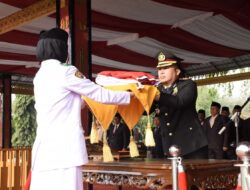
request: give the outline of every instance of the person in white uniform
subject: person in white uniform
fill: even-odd
[[[38,124],[36,137],[32,151],[32,172],[30,190],[83,190],[81,166],[88,162],[88,157],[85,144],[84,133],[81,122],[81,109],[84,103],[80,95],[84,95],[98,102],[110,104],[129,104],[132,93],[124,91],[113,91],[105,89],[86,78],[74,66],[64,64],[68,56],[68,45],[67,47],[68,34],[64,30],[56,28],[40,33],[40,37],[37,46],[37,58],[41,62],[41,66],[34,79],[35,108],[37,112],[37,124]]]

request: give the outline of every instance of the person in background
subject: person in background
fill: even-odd
[[[227,130],[222,131],[222,129],[225,125],[225,123],[223,117],[219,114],[220,112],[221,105],[217,102],[212,102],[210,107],[210,111],[211,115],[207,118],[206,119],[204,123],[204,128],[206,132],[208,141],[208,155],[209,159],[223,159],[224,152],[227,151],[228,147],[227,140]]]
[[[107,133],[107,137],[108,143],[111,149],[114,150],[123,151],[127,150],[128,144],[129,144],[130,132],[127,126],[123,123],[120,121],[122,120],[120,114],[117,113],[114,118],[114,120],[112,124],[110,126]]]
[[[229,128],[230,120],[230,116],[229,118],[230,114],[229,107],[225,106],[224,105],[221,109],[221,113],[220,113],[224,121],[224,124],[226,128],[227,126],[228,140],[228,146],[227,144],[228,150],[226,151],[224,151],[224,155],[223,158],[228,159],[230,159],[230,132]]]
[[[244,120],[244,133],[243,131],[244,136],[243,137],[243,141],[250,141],[250,117]]]
[[[228,146],[229,148],[227,152],[227,159],[231,159],[233,160],[237,159],[236,152],[235,152],[237,145],[237,137],[238,139],[238,143],[242,141],[247,140],[246,132],[244,126],[244,120],[240,117],[241,113],[241,106],[237,105],[235,105],[232,111],[232,116],[234,116],[237,112],[238,118],[238,120],[237,125],[238,123],[237,129],[235,123],[237,120],[235,119],[230,122],[227,124],[228,130]],[[236,132],[236,131],[238,131],[238,136]]]
[[[170,53],[165,51],[161,51],[157,56],[158,63],[157,66],[159,80],[160,82],[158,86],[159,94],[155,97],[155,101],[154,105],[150,110],[154,109],[160,118],[160,126],[162,139],[163,149],[165,156],[169,156],[169,148],[173,145],[177,145],[181,150],[181,156],[187,159],[203,158],[207,158],[207,139],[203,129],[200,124],[198,118],[196,109],[197,89],[196,83],[190,79],[181,79],[181,77],[185,75],[181,66],[181,59]]]
[[[98,102],[110,104],[129,104],[132,93],[123,91],[115,91],[107,90],[89,80],[74,66],[66,64],[68,53],[68,35],[66,31],[58,28],[54,28],[50,30],[41,32],[37,46],[37,59],[41,62],[41,66],[34,79],[34,85],[35,107],[37,114],[37,127],[36,138],[32,150],[31,179],[30,190],[83,190],[82,177],[82,166],[88,162],[88,157],[85,144],[84,133],[81,122],[81,109],[84,103],[81,97],[83,95]]]
[[[134,127],[133,132],[134,139],[136,143],[138,143],[142,142],[143,138],[140,130],[139,127]]]
[[[99,142],[103,142],[103,129],[99,121],[96,119],[95,122],[97,129],[98,136],[98,140]]]
[[[223,106],[221,110],[221,115],[224,119],[226,124],[230,119],[229,117],[230,115],[229,107],[225,106]]]
[[[201,126],[205,125],[204,124],[205,118],[206,117],[205,114],[205,110],[204,109],[200,109],[199,111],[198,109],[198,118],[200,122]]]
[[[156,114],[153,120],[153,124],[154,126],[153,130],[153,134],[155,142],[155,147],[152,148],[152,157],[155,158],[163,158],[164,156],[162,142],[161,134],[160,123],[160,117],[157,115]]]

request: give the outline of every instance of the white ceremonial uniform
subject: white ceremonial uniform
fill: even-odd
[[[106,90],[88,79],[77,76],[75,74],[79,72],[76,67],[62,65],[59,61],[52,59],[41,62],[41,66],[34,79],[34,84],[35,106],[37,113],[37,134],[32,151],[32,176],[37,172],[51,171],[65,169],[80,166],[88,162],[88,157],[85,144],[84,133],[81,123],[81,111],[82,102],[81,95],[86,96],[98,102],[113,104],[128,104],[130,101],[130,93]],[[32,183],[45,183],[47,182],[35,179],[31,181],[31,190],[37,190],[38,185]],[[46,190],[50,190],[49,186]],[[69,189],[70,190],[74,190],[74,188]]]

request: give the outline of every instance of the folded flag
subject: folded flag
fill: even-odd
[[[114,71],[103,71],[97,75],[96,79],[96,83],[108,89],[115,90],[127,90],[131,91],[135,94],[136,98],[132,98],[129,105],[112,105],[102,104],[94,101],[86,97],[83,97],[92,112],[105,130],[107,130],[116,112],[120,114],[126,124],[131,131],[139,120],[145,109],[149,116],[150,108],[153,102],[155,96],[157,92],[157,88],[152,85],[156,81],[154,76],[147,73],[141,72]],[[135,148],[133,138],[131,138],[131,142],[130,147]],[[133,150],[131,156],[137,155],[136,150]]]
[[[96,83],[97,83],[103,86],[113,86],[126,84],[133,83],[140,83],[146,85],[153,85],[157,82],[156,78],[152,75],[148,73],[142,72],[138,72],[120,71],[103,71],[99,73],[96,79]]]

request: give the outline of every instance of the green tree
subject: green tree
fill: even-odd
[[[36,122],[36,112],[34,106],[35,102],[33,96],[21,95],[17,95],[13,103],[13,107],[12,130],[12,146],[31,146],[33,143],[35,138],[37,125]]]
[[[200,109],[204,109],[206,112],[206,117],[210,115],[210,106],[212,101],[217,101],[219,97],[217,88],[216,88],[212,86],[199,86],[198,89],[198,96],[196,104],[197,112]]]
[[[142,136],[143,142],[145,138],[145,133],[148,121],[148,119],[147,115],[142,115],[140,119],[136,125],[139,129],[140,127],[140,129]],[[153,118],[155,114],[154,111],[150,116],[150,124],[152,128],[153,126]]]

